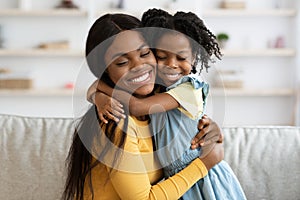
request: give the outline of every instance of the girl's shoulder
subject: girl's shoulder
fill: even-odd
[[[187,75],[182,77],[177,81],[177,82],[167,88],[167,91],[172,89],[178,86],[179,85],[186,83],[190,83],[194,89],[204,88],[208,88],[208,83],[204,82],[201,77],[196,75]]]

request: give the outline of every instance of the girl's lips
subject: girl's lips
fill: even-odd
[[[175,79],[181,77],[181,73],[172,74],[166,73],[164,73],[165,76],[170,79]]]

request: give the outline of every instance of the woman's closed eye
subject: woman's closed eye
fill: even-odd
[[[152,50],[148,49],[141,52],[141,57],[148,57],[146,56],[150,55],[151,51]]]
[[[127,64],[128,62],[128,60],[123,60],[125,61],[120,61],[115,64],[118,66],[123,66]]]

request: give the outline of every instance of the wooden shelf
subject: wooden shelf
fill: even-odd
[[[243,9],[213,9],[211,10],[207,10],[203,12],[203,16],[206,17],[229,17],[244,16],[257,17],[261,16],[280,17],[293,17],[297,15],[297,13],[296,9],[263,9],[259,10]]]
[[[17,57],[33,57],[37,56],[54,57],[84,57],[84,53],[83,52],[79,50],[59,49],[51,49],[47,50],[41,49],[0,49],[0,57],[3,56],[12,57],[16,56]]]
[[[256,57],[273,56],[291,57],[296,55],[296,51],[295,49],[287,48],[280,48],[276,49],[222,49],[221,51],[224,55],[224,57]]]
[[[130,10],[122,9],[107,9],[98,11],[95,13],[97,15],[94,17],[98,17],[104,14],[109,13],[120,13],[127,14],[135,16],[139,18],[142,16],[143,11]]]
[[[223,96],[223,95],[227,96],[246,97],[244,96],[263,97],[284,96],[294,96],[296,93],[294,89],[289,88],[265,89],[245,88],[212,88],[211,90],[212,96]]]
[[[29,97],[35,97],[39,96],[46,97],[72,97],[74,91],[72,90],[74,89],[58,89],[52,88],[50,89],[46,88],[44,89],[10,89],[12,90],[4,89],[0,89],[0,97],[12,97],[16,96]],[[77,94],[78,95],[76,92],[75,95]]]
[[[28,10],[28,11],[17,9],[1,9],[0,12],[0,16],[3,17],[14,17],[23,16],[34,17],[38,16],[51,17],[68,17],[66,16],[75,17],[86,17],[87,15],[87,11],[78,10],[74,9],[59,9],[39,10]]]
[[[225,89],[221,88],[213,88],[210,90],[212,96],[228,96],[243,97],[247,96],[260,97],[286,96],[288,97],[290,96],[294,96],[296,93],[294,89],[289,88],[267,89],[263,89],[241,88],[229,88]],[[0,89],[0,97],[11,97],[15,96],[30,97],[40,96],[51,97],[65,97],[74,95],[77,96],[85,95],[85,92],[83,91],[78,92],[74,93],[73,89],[57,89],[53,88],[55,89],[14,89],[10,90],[6,89]]]

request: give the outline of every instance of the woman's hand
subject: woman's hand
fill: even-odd
[[[208,146],[218,142],[218,143],[222,143],[223,141],[223,135],[218,125],[211,119],[205,115],[199,120],[198,127],[199,133],[194,137],[191,143],[191,149],[195,149],[201,146],[203,148],[205,148],[205,146]],[[213,148],[211,147],[210,147],[211,149]]]
[[[113,98],[101,92],[96,92],[95,94],[95,98],[94,102],[97,108],[98,114],[101,121],[105,123],[109,123],[107,119],[111,119],[115,121],[115,122],[119,122],[119,118],[123,118],[127,117],[122,113],[124,113],[123,106],[120,102]]]
[[[200,158],[200,159],[204,164],[206,166],[207,170],[209,170],[224,159],[224,148],[222,143],[215,143],[212,150],[205,156]]]

